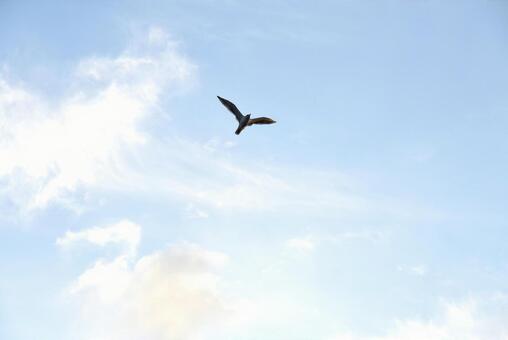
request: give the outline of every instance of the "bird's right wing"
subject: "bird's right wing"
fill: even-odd
[[[249,119],[249,121],[247,125],[250,126],[254,124],[272,124],[277,122],[272,119],[267,117],[259,117],[257,118]]]
[[[232,113],[233,113],[238,122],[240,122],[243,117],[242,113],[238,110],[238,108],[231,102],[230,101],[219,96],[217,96],[221,103]]]

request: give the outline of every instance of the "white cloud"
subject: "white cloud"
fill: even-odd
[[[121,244],[125,246],[128,253],[134,255],[139,243],[141,234],[141,227],[133,222],[126,220],[107,226],[99,227],[94,227],[80,231],[75,232],[71,231],[67,231],[64,236],[57,239],[56,244],[61,247],[69,247],[78,242],[88,242],[95,245],[101,246],[105,246],[112,243]]]
[[[348,231],[328,236],[325,239],[330,242],[335,243],[340,243],[345,241],[360,240],[375,242],[379,241],[387,237],[387,235],[385,231],[360,230],[362,231]]]
[[[371,231],[365,230],[363,231],[347,231],[330,235],[326,235],[314,234],[303,237],[296,237],[288,239],[284,242],[284,246],[288,249],[297,251],[301,253],[309,253],[315,250],[319,246],[326,244],[340,244],[347,241],[363,241],[376,242],[386,236],[384,232],[380,231]],[[418,266],[415,270],[421,269]],[[402,266],[397,269],[401,270]]]
[[[385,335],[381,336],[362,336],[349,332],[340,333],[329,340],[439,340],[508,340],[508,319],[505,315],[497,315],[493,313],[485,312],[481,312],[476,301],[471,300],[463,303],[457,304],[448,303],[443,305],[442,316],[429,320],[410,319],[396,321],[394,328]]]
[[[422,265],[406,266],[399,265],[397,268],[398,270],[412,275],[419,276],[424,276],[427,274],[427,270],[426,266]]]
[[[70,290],[71,295],[79,304],[79,333],[83,339],[107,339],[111,340],[146,339],[188,339],[204,330],[211,322],[224,316],[227,312],[227,303],[219,290],[220,278],[216,271],[222,267],[228,258],[224,254],[207,250],[191,244],[183,244],[170,247],[164,251],[143,256],[131,264],[123,255],[111,261],[99,260],[79,277]]]
[[[0,78],[0,176],[9,179],[3,189],[19,205],[29,209],[46,206],[51,201],[63,199],[67,193],[76,191],[80,187],[113,181],[122,173],[118,170],[123,168],[123,154],[126,149],[144,144],[147,138],[138,125],[153,112],[164,89],[182,85],[191,80],[195,67],[177,52],[175,45],[168,41],[162,42],[162,35],[155,46],[146,43],[141,53],[134,49],[126,52],[115,58],[88,58],[79,63],[73,81],[78,84],[76,90],[52,107],[43,99],[19,86],[13,86]]]
[[[136,258],[135,254],[139,244],[141,227],[127,220],[103,227],[94,227],[76,232],[67,232],[64,236],[57,239],[56,245],[70,247],[77,242],[84,241],[101,247],[113,243],[122,243],[128,246],[128,253],[122,253],[112,260],[100,259],[82,273],[68,289],[68,296],[77,306],[76,333],[82,339],[135,340],[144,338],[149,339],[187,339],[205,329],[208,323],[228,313],[226,301],[220,291],[220,277],[218,272],[228,260],[223,253],[210,251],[189,243],[174,245],[162,251],[158,251]]]
[[[209,214],[205,211],[201,209],[198,208],[192,204],[189,204],[187,208],[187,216],[192,219],[205,219],[209,217]]]
[[[315,247],[315,243],[311,238],[307,237],[308,238],[294,238],[290,239],[285,242],[285,246],[290,249],[306,253],[309,252],[313,251]]]

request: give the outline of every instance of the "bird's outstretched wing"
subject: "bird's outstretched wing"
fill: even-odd
[[[228,100],[223,98],[219,96],[217,96],[221,103],[232,113],[233,113],[238,122],[240,122],[243,117],[243,115],[233,103]]]
[[[254,124],[272,124],[277,122],[272,119],[267,117],[259,117],[257,118],[249,119],[249,121],[247,125],[250,126]]]

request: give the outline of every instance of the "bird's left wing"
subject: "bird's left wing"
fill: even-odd
[[[225,107],[232,113],[233,113],[238,122],[242,121],[243,115],[235,105],[231,102],[230,101],[219,96],[217,96],[218,98]]]
[[[247,125],[250,126],[254,124],[271,124],[276,123],[276,121],[270,118],[266,117],[259,117],[257,118],[249,119],[249,121]]]

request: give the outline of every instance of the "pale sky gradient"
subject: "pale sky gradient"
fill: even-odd
[[[508,340],[508,179],[508,3],[500,0],[262,1],[215,0],[161,1],[5,1],[0,4],[0,338],[12,340],[233,340]],[[250,127],[237,137],[234,117],[218,102],[217,95],[233,100],[244,112],[274,117],[278,124]]]

